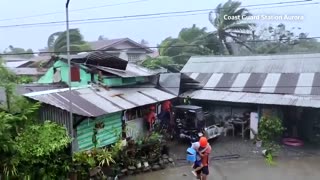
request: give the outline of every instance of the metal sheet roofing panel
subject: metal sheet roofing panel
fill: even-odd
[[[91,65],[90,66],[98,69],[102,71],[106,72],[122,77],[136,77],[141,76],[139,77],[148,76],[154,75],[159,73],[158,72],[153,71],[137,65],[129,63],[126,68],[126,70],[122,70],[111,68],[99,66],[95,66]]]
[[[38,68],[27,68],[23,67],[25,68],[9,68],[10,72],[11,71],[17,75],[42,75],[46,73],[42,71],[38,71]]]
[[[119,107],[117,108],[126,109],[130,109],[136,107],[135,105],[123,99],[113,92],[105,91],[100,91],[102,92],[97,92],[97,94],[104,98],[115,106]]]
[[[165,90],[175,95],[179,95],[181,80],[182,78],[180,73],[167,73],[163,74],[160,74],[159,83],[160,86]]]
[[[132,92],[128,93],[125,94],[121,95],[120,96],[120,97],[131,103],[135,104],[137,106],[142,106],[147,104],[151,104],[157,101],[155,101],[155,100],[149,97],[148,97],[141,93],[137,92]]]
[[[190,91],[183,94],[180,96],[183,97],[189,96],[193,99],[218,101],[225,102],[245,103],[256,104],[279,105],[297,106],[302,107],[307,107],[320,108],[320,101],[319,97],[311,96],[286,95],[276,94],[249,93],[243,92],[234,92],[222,91],[202,90],[197,90],[193,91]]]
[[[202,83],[198,82],[202,88],[207,90],[226,91],[235,91],[257,93],[285,94],[306,95],[320,95],[320,73],[213,73],[210,77],[206,78],[204,86]],[[203,73],[197,76],[208,75],[208,73]]]
[[[5,67],[10,68],[16,68],[29,62],[29,60],[24,60],[26,61],[14,61],[12,62],[8,61],[10,62],[5,62]]]
[[[191,57],[187,63],[180,72],[186,73],[188,72],[195,73],[311,73],[320,72],[320,52],[315,54],[299,54],[281,55],[247,56],[197,56]]]
[[[25,94],[25,96],[30,98],[41,102],[47,104],[57,107],[61,109],[69,111],[70,110],[69,103],[70,98],[72,102],[72,112],[79,115],[83,116],[92,117],[96,117],[107,114],[121,111],[123,110],[155,103],[175,98],[176,96],[157,89],[152,87],[144,88],[118,88],[106,89],[99,87],[90,87],[74,88],[73,87],[71,95],[68,90],[68,88],[64,89],[36,92]]]
[[[174,95],[170,94],[155,88],[146,88],[144,89],[139,91],[139,93],[140,93],[156,101],[163,101],[165,100],[174,98]]]

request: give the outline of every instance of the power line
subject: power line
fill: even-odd
[[[91,21],[108,20],[124,19],[140,17],[146,17],[155,18],[151,16],[167,15],[171,15],[184,14],[202,12],[206,12],[211,11],[216,9],[199,9],[197,10],[175,11],[173,12],[164,12],[147,14],[131,15],[124,16],[110,17],[95,18],[83,19],[71,20],[70,23],[79,22],[87,23]],[[66,22],[64,21],[52,21],[50,22],[28,23],[24,24],[6,25],[0,26],[0,28],[20,27],[29,26],[41,25],[58,24],[63,24]],[[304,1],[293,1],[291,2],[269,3],[270,4],[260,4],[244,6],[245,7],[264,6],[268,5],[268,6],[276,4],[296,3],[306,2]],[[305,5],[320,4],[316,2],[315,3],[301,4],[289,5],[292,6],[298,6]],[[268,8],[274,8],[278,6],[273,6],[274,7],[265,7]],[[284,6],[279,6],[280,7],[288,7],[288,5]],[[255,8],[258,9],[266,9],[264,8]],[[106,22],[108,21],[104,21],[102,22]]]
[[[97,6],[85,8],[73,10],[71,10],[71,12],[80,11],[88,10],[93,9],[101,8],[106,7],[117,6],[122,5],[131,4],[148,1],[150,0],[135,0],[137,1],[132,1],[121,3],[114,4],[110,4],[99,6]],[[59,12],[55,12],[40,14],[27,16],[21,17],[12,18],[4,19],[0,19],[0,21],[16,20],[20,19],[24,19],[28,18],[44,16],[57,14],[64,13],[66,13],[63,11],[57,11]],[[311,1],[309,0],[300,0],[298,1],[283,2],[273,3],[258,4],[254,5],[242,6],[240,7],[247,7],[264,6],[272,5],[285,4],[300,3],[308,1]]]
[[[75,23],[71,22],[70,24],[72,25],[85,24],[104,23],[113,22],[118,22],[127,21],[138,20],[155,19],[167,18],[176,17],[187,16],[191,16],[207,14],[207,12],[205,13],[200,13],[184,14],[176,15],[158,16],[152,17],[138,18],[124,19],[126,18],[121,19],[109,20],[103,20],[97,21],[97,20],[92,22],[88,21],[89,22],[81,22]],[[6,27],[0,26],[0,28],[4,28],[19,27],[25,28],[44,27],[58,26],[65,25],[61,22],[59,23],[55,23],[49,24],[51,23],[41,24],[42,25],[38,26],[40,24],[30,24],[26,26],[8,26]]]
[[[111,50],[105,50],[101,49],[95,50],[90,50],[74,51],[70,51],[70,53],[95,52],[111,52],[127,50],[135,50],[148,49],[152,49],[156,48],[159,49],[172,47],[171,48],[196,47],[198,47],[208,45],[214,45],[217,43],[206,43],[204,44],[185,45],[181,45],[163,46],[149,46],[133,48],[123,48]],[[51,54],[60,54],[67,53],[67,51],[41,51],[43,52],[37,51],[39,52],[12,53],[0,53],[0,56],[22,55],[29,55],[42,53]],[[250,40],[246,41],[243,41],[244,43],[249,42],[280,42],[277,40]],[[298,38],[298,40],[305,40],[316,39],[320,39],[320,36],[316,36],[314,37],[302,38]]]
[[[189,91],[201,90],[206,90],[210,91],[223,92],[245,93],[262,94],[281,95],[288,95],[304,97],[313,97],[320,96],[317,94],[310,94],[294,93],[288,94],[290,93],[277,93],[258,91],[260,92],[252,91],[240,91],[240,89],[249,88],[255,88],[260,89],[265,88],[263,89],[272,88],[301,88],[299,87],[306,88],[320,88],[320,86],[258,86],[245,86],[229,87],[225,86],[225,87],[220,86],[218,87],[211,87],[193,88],[189,88]],[[121,89],[140,88],[155,88],[155,85],[151,87],[151,85],[136,85],[135,86],[131,86],[113,87],[110,88],[114,89]],[[161,86],[159,87],[166,88],[182,88],[182,86]],[[33,85],[29,87],[43,87],[43,85]],[[232,90],[234,91],[228,90],[232,88],[233,89],[238,89],[239,87],[239,90]],[[320,100],[320,99],[312,99],[315,100]],[[54,90],[58,90],[56,89],[51,89]],[[62,88],[64,87],[59,87]]]
[[[305,3],[294,5],[283,5],[279,6],[265,7],[263,9],[277,8],[288,7],[300,6],[311,5],[315,5],[320,3],[318,2],[315,2],[311,3]],[[262,8],[253,8],[251,9],[250,7],[251,12],[253,10],[258,10]]]
[[[166,18],[179,17],[192,16],[208,14],[208,12],[202,12],[198,13],[186,14],[170,15],[162,16],[157,16],[141,18],[134,18],[126,19],[126,18],[111,20],[94,20],[93,22],[89,21],[81,22],[72,22],[69,24],[73,25],[88,24],[105,23],[116,22],[131,21],[140,20],[157,19]],[[25,26],[22,28],[39,27],[43,27],[60,26],[65,24],[61,22],[62,23],[48,24],[44,24],[40,26],[35,25],[31,25]],[[307,5],[318,4],[320,3],[310,3],[306,4],[292,5],[285,6],[267,7],[266,7],[262,9],[277,8],[275,7],[280,8],[285,7],[298,6]],[[257,10],[262,8],[256,8],[254,9],[250,9],[253,10]],[[0,27],[1,29],[1,25]],[[10,28],[9,26],[8,28]]]
[[[88,10],[101,8],[108,7],[119,6],[121,5],[134,4],[142,2],[150,1],[148,0],[136,0],[134,1],[124,2],[122,3],[108,4],[100,6],[96,6],[85,8],[78,9],[72,10],[69,11],[71,12],[83,11]],[[3,21],[15,20],[31,18],[36,17],[41,17],[51,15],[66,13],[63,11],[55,11],[57,12],[53,12],[47,13],[39,14],[27,16],[19,17],[4,19],[0,19],[0,22]]]

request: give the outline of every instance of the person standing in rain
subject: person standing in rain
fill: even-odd
[[[208,142],[207,138],[203,136],[203,137],[200,138],[199,142],[194,143],[192,144],[192,148],[194,148],[200,156],[201,160],[201,166],[194,166],[193,168],[195,169],[195,173],[198,179],[205,180],[207,180],[207,176],[209,175],[209,157],[212,150],[210,145]]]

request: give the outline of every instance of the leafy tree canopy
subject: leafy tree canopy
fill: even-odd
[[[174,64],[174,63],[170,57],[165,56],[161,56],[159,57],[153,58],[149,57],[142,63],[142,67],[143,66],[150,69],[158,69],[162,67],[166,68],[171,65]]]
[[[287,53],[296,53],[311,52],[313,53],[320,52],[320,43],[316,39],[308,38],[308,34],[302,31],[302,28],[296,27],[289,28],[284,24],[281,23],[275,26],[271,25],[265,28],[258,30],[254,38],[256,42],[251,42],[250,45],[254,48],[256,53],[261,54],[266,54]],[[248,40],[252,40],[251,38]]]
[[[176,64],[180,64],[182,65],[186,63],[190,56],[195,55],[203,55],[216,54],[220,52],[221,45],[217,38],[212,34],[206,32],[206,28],[200,28],[194,25],[190,28],[183,28],[180,32],[177,38],[169,37],[162,41],[159,47],[159,52],[161,56],[166,56],[171,57],[173,62]]]
[[[235,42],[240,45],[245,47],[250,50],[251,50],[250,46],[249,46],[243,41],[243,37],[247,37],[251,35],[251,31],[255,24],[242,21],[241,19],[225,19],[226,16],[232,17],[241,16],[239,17],[245,16],[249,16],[252,14],[245,8],[241,8],[241,2],[237,1],[228,0],[225,4],[219,4],[216,8],[215,12],[211,11],[209,14],[209,19],[210,23],[214,26],[216,30],[214,33],[218,37],[220,41],[228,51],[230,55],[234,54],[232,44],[229,42]],[[222,54],[224,54],[223,49],[220,49]]]
[[[54,33],[49,36],[47,44],[50,51],[53,51],[57,53],[61,52],[62,54],[66,54],[67,48],[67,40],[66,42],[67,36],[66,37],[67,32],[65,31],[61,32],[56,32]],[[71,54],[76,54],[82,51],[90,50],[91,48],[89,44],[85,41],[79,29],[71,29],[69,30],[70,38],[70,48]],[[74,52],[71,51],[76,51]]]
[[[26,49],[12,46],[11,44],[8,48],[8,50],[6,50],[5,49],[4,54],[12,54],[12,56],[24,58],[28,58],[27,59],[34,57],[33,50],[31,49]]]

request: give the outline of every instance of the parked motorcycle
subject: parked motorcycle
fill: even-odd
[[[201,136],[205,136],[209,139],[212,139],[217,137],[220,136],[220,132],[218,127],[214,125],[208,126],[206,124],[206,120],[204,116],[204,114],[202,110],[202,107],[190,105],[180,105],[174,107],[173,116],[174,114],[176,137],[185,140],[187,140],[192,143],[197,142]]]

